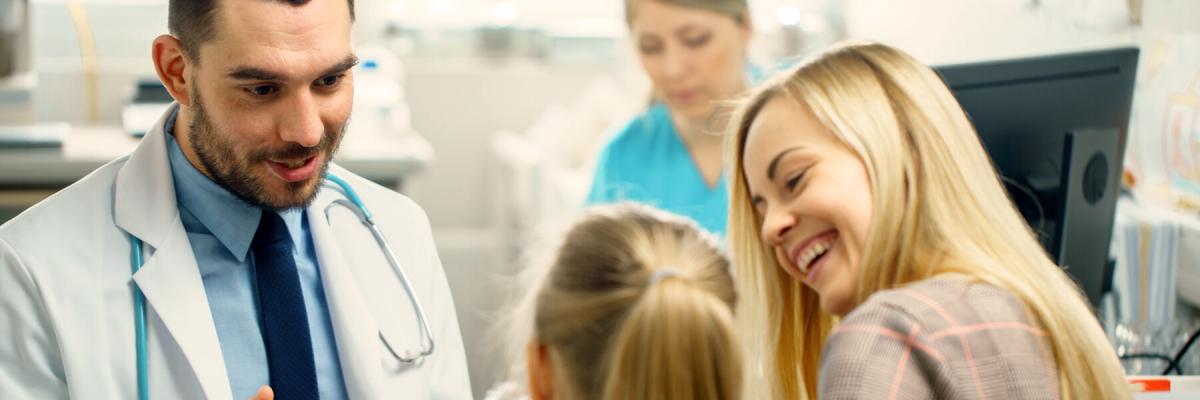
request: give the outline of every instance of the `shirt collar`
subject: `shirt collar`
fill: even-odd
[[[187,159],[174,136],[174,128],[178,112],[177,106],[163,125],[168,144],[168,156],[179,207],[190,213],[240,262],[244,262],[262,214],[262,209],[244,201],[207,177],[194,167]]]

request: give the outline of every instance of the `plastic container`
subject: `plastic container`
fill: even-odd
[[[354,104],[350,127],[354,135],[368,137],[389,136],[396,128],[398,122],[397,109],[404,106],[400,85],[381,68],[378,60],[372,59],[365,59],[360,64],[354,76],[355,91],[354,96]]]

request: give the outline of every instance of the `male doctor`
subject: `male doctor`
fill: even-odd
[[[279,399],[470,399],[467,367],[455,310],[425,215],[412,201],[330,163],[351,114],[353,52],[351,41],[353,0],[170,0],[168,25],[172,34],[155,38],[151,54],[159,77],[176,102],[131,154],[108,164],[0,227],[0,399],[136,399],[139,375],[146,377],[150,399],[246,399],[268,384]],[[409,363],[402,359],[428,349],[410,294],[353,208],[330,204],[350,197],[328,186],[325,173],[346,179],[378,222],[424,310],[435,346],[429,355]],[[137,366],[134,308],[135,287],[144,293],[147,332],[145,370]],[[135,274],[132,250],[139,243],[144,261]]]

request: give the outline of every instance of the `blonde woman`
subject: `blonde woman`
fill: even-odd
[[[518,341],[526,343],[528,390],[531,399],[726,400],[740,399],[742,377],[740,344],[734,334],[733,309],[736,299],[729,263],[712,236],[703,233],[694,222],[646,206],[619,204],[593,207],[571,226],[527,299],[532,315],[524,322],[525,334],[517,327]],[[516,397],[510,393],[492,398]]]
[[[730,236],[741,299],[737,313],[748,346],[749,360],[751,398],[804,399],[895,398],[1013,399],[1052,398],[1088,399],[1131,398],[1119,362],[1079,290],[1043,251],[1005,193],[967,117],[936,73],[900,51],[881,44],[847,44],[827,51],[756,92],[739,110],[731,137],[732,186]]]

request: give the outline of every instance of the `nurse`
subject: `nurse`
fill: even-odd
[[[719,105],[747,88],[747,48],[752,32],[746,0],[625,0],[626,18],[638,57],[653,86],[651,105],[613,137],[602,150],[587,200],[591,204],[626,200],[646,203],[695,220],[704,228],[719,235],[724,235],[728,200],[722,162],[723,120]]]
[[[0,227],[0,399],[231,399],[246,399],[266,385],[281,399],[470,398],[467,367],[454,306],[425,215],[410,199],[363,179],[331,162],[345,131],[353,96],[352,69],[357,61],[350,37],[354,13],[352,1],[170,0],[167,24],[171,33],[154,39],[151,56],[160,79],[175,101],[130,155],[114,160]],[[369,209],[406,279],[400,277],[373,236],[353,211]],[[365,207],[341,207],[357,200]],[[134,300],[144,295],[144,309]]]

